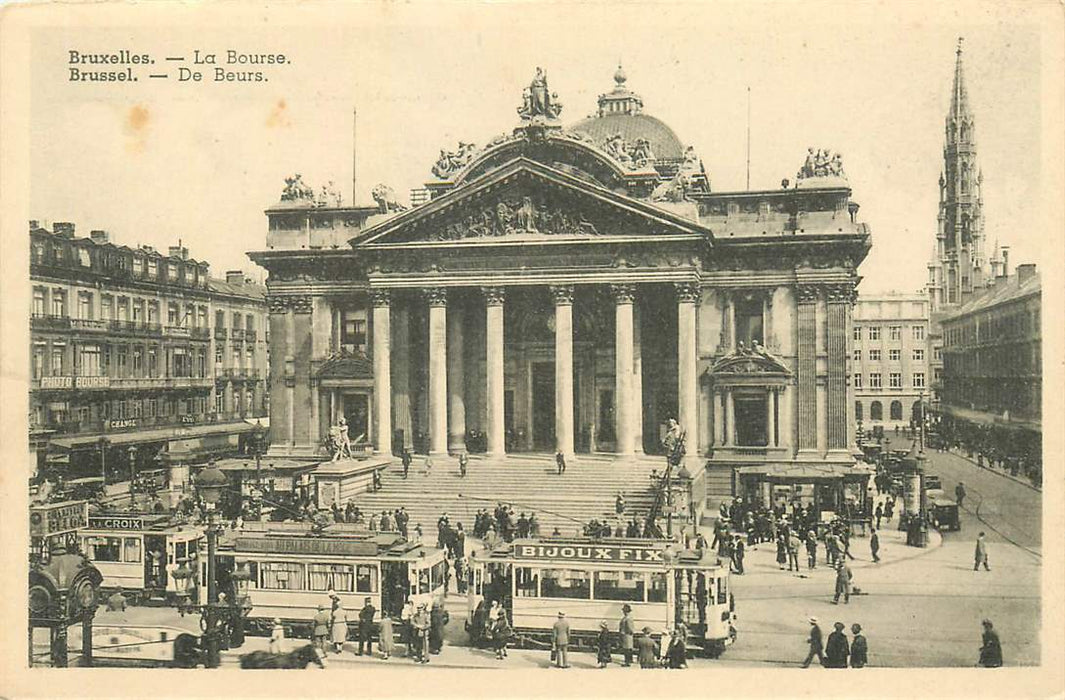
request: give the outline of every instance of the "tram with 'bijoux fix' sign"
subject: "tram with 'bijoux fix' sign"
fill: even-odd
[[[651,628],[654,637],[682,623],[688,628],[688,645],[701,648],[707,656],[716,657],[736,639],[734,604],[729,582],[729,566],[707,550],[685,550],[672,540],[568,538],[551,537],[535,539],[519,539],[487,551],[471,553],[467,578],[468,590],[468,631],[475,644],[484,636],[486,613],[496,601],[504,607],[519,639],[533,645],[548,644],[559,612],[564,612],[576,644],[594,645],[601,621],[606,620],[615,631],[626,605],[630,607],[635,629]]]
[[[269,634],[275,618],[280,618],[287,629],[297,632],[308,631],[318,605],[328,603],[328,595],[335,592],[355,622],[355,614],[369,597],[376,609],[397,618],[407,600],[428,605],[441,603],[445,594],[446,565],[443,550],[406,540],[397,533],[374,532],[353,524],[336,523],[323,526],[300,522],[246,522],[241,529],[228,531],[218,540],[217,579],[222,591],[230,591],[250,609],[246,621],[246,631],[255,634]]]

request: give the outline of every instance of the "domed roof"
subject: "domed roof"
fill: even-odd
[[[611,92],[600,96],[598,100],[598,111],[596,115],[585,119],[569,127],[570,131],[582,133],[592,138],[599,146],[603,146],[607,138],[620,134],[626,144],[633,144],[639,139],[647,139],[656,160],[683,159],[685,150],[681,142],[671,128],[659,119],[642,113],[643,104],[641,97],[626,87],[627,77],[620,63],[614,75],[615,87]]]
[[[672,129],[659,119],[645,114],[608,113],[587,118],[569,127],[570,131],[583,133],[592,138],[601,147],[606,139],[616,134],[620,134],[626,143],[633,143],[638,139],[643,138],[649,141],[652,151],[656,159],[682,159],[684,155],[684,147]]]

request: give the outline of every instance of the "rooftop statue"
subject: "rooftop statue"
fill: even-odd
[[[399,202],[393,189],[383,183],[379,183],[373,187],[371,194],[382,213],[388,213],[404,211],[408,208]]]
[[[838,152],[834,154],[828,149],[816,149],[810,147],[803,165],[796,175],[796,181],[813,178],[828,177],[846,178],[842,164],[842,155]]]
[[[315,197],[314,192],[312,188],[304,183],[300,174],[296,173],[294,176],[285,178],[285,186],[281,195],[281,201],[304,201],[315,202]]]
[[[333,206],[340,207],[342,203],[342,196],[336,188],[334,181],[330,181],[325,185],[323,185],[320,191],[317,202],[317,206]]]
[[[537,67],[535,76],[523,93],[523,104],[517,110],[522,119],[529,120],[535,117],[543,117],[547,119],[558,119],[563,106],[558,100],[557,94],[549,91],[546,76],[541,67]]]
[[[446,179],[467,165],[476,151],[475,144],[460,141],[457,150],[449,151],[441,148],[440,155],[435,165],[432,168],[433,175],[442,179]]]

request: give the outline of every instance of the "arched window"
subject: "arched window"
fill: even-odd
[[[880,401],[873,401],[870,406],[870,419],[874,421],[879,421],[883,419],[882,412],[882,405]]]
[[[890,420],[902,420],[903,416],[903,411],[902,402],[898,400],[893,400],[890,405]]]
[[[922,402],[919,400],[913,403],[911,412],[912,420],[915,422],[920,423],[922,419]]]
[[[863,421],[863,406],[861,401],[855,401],[855,421]]]

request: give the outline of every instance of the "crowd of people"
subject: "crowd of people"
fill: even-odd
[[[505,503],[499,502],[491,513],[486,508],[479,509],[475,515],[473,534],[475,538],[483,540],[487,543],[510,542],[517,538],[535,538],[541,535],[540,523],[535,513],[526,514],[522,511],[516,518],[513,506]]]

